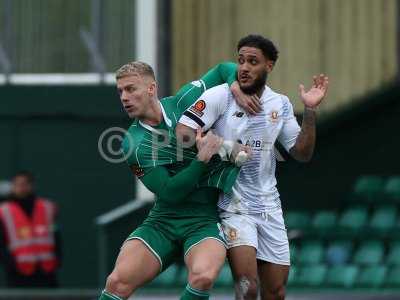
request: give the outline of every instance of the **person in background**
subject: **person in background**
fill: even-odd
[[[60,266],[61,256],[61,247],[60,234],[56,224],[57,212],[57,208],[56,204],[49,200],[36,196],[34,188],[34,176],[29,172],[23,171],[16,174],[12,180],[11,193],[10,198],[0,204],[0,258],[5,268],[6,280],[7,286],[12,288],[53,287],[58,287],[57,272]]]

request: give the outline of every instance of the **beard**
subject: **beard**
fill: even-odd
[[[240,84],[240,82],[238,78],[238,71],[236,74],[236,79],[238,82],[241,89],[245,94],[252,95],[256,94],[258,92],[263,89],[266,83],[268,75],[267,71],[264,71],[255,79],[253,84],[249,86],[243,87]]]

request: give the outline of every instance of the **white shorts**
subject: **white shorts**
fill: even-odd
[[[256,250],[256,258],[260,260],[282,265],[290,265],[289,243],[283,217],[282,211],[280,208],[275,211],[270,213],[246,214],[241,214],[222,211],[220,213],[221,222],[226,240],[228,249],[239,246],[245,245],[254,247]]]

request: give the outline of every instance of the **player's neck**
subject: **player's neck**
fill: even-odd
[[[151,104],[144,117],[139,119],[141,120],[140,121],[151,126],[155,126],[160,124],[162,122],[163,118],[160,101],[157,98],[156,100],[151,102]]]
[[[256,95],[260,98],[261,98],[263,93],[265,89],[265,85],[263,85],[262,88],[259,89],[256,93]]]

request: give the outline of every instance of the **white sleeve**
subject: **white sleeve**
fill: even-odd
[[[228,93],[226,88],[223,84],[205,91],[195,103],[186,110],[180,118],[179,123],[183,124],[194,129],[201,127],[205,130],[207,130],[212,127],[216,120],[223,114],[226,109],[228,101]]]
[[[286,96],[282,96],[283,98],[283,126],[278,136],[278,140],[282,145],[288,152],[295,144],[298,136],[301,130],[301,129],[294,115],[293,107],[289,100]]]

